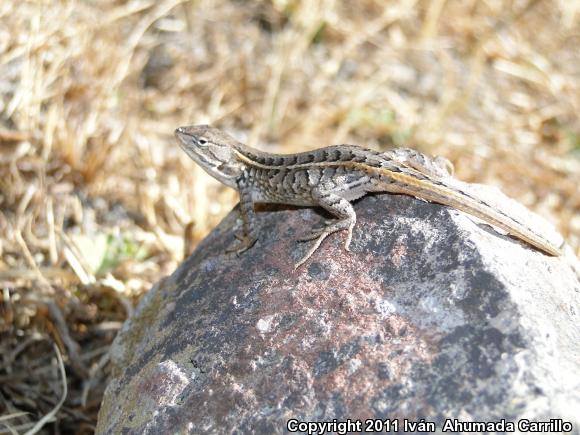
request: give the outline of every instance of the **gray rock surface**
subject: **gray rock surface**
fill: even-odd
[[[569,250],[563,258],[549,257],[454,210],[404,196],[380,195],[365,197],[355,205],[358,217],[350,253],[343,250],[344,234],[332,235],[305,265],[294,272],[293,265],[310,245],[295,241],[323,218],[319,210],[278,208],[258,213],[261,238],[256,246],[240,256],[222,254],[233,242],[233,233],[240,224],[233,212],[171,276],[160,281],[142,300],[134,317],[124,326],[112,349],[113,370],[100,413],[97,433],[286,433],[286,421],[339,421],[377,418],[435,422],[439,431],[447,418],[465,422],[563,419],[572,423],[578,434],[580,402],[579,262]]]

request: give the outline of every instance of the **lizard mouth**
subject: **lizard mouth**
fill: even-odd
[[[195,139],[195,135],[189,133],[181,127],[175,130],[174,134],[178,140],[178,144],[189,157],[203,166],[215,168],[222,164],[223,162],[216,158],[211,152],[204,147],[198,146]]]
[[[174,134],[178,139],[182,139],[183,136],[189,137],[193,136],[187,132],[185,128],[181,127],[178,127],[180,128],[175,129]]]
[[[178,140],[180,147],[187,151],[187,149],[196,146],[195,136],[187,131],[184,127],[178,127],[174,132],[175,136]]]

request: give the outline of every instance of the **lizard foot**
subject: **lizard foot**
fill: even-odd
[[[347,229],[348,231],[345,243],[345,250],[350,252],[350,245],[352,237],[352,232],[356,221],[349,219],[344,219],[328,225],[321,229],[315,230],[311,233],[299,239],[299,241],[310,241],[316,239],[316,241],[312,247],[308,251],[302,259],[295,264],[294,269],[295,270],[308,260],[319,247],[326,237],[335,232]]]
[[[320,246],[326,237],[333,233],[335,231],[329,231],[331,232],[326,231],[317,236],[318,237],[316,241],[312,247],[308,251],[294,266],[294,270],[296,270],[310,258],[313,254]],[[309,239],[300,239],[300,241],[305,241],[314,239],[316,237],[311,234]]]
[[[344,220],[335,221],[331,223],[326,223],[322,228],[314,229],[311,233],[304,236],[297,240],[302,242],[306,241],[310,241],[319,238],[323,236],[322,240],[327,236],[335,232],[340,231],[344,229],[349,228],[355,224],[351,223],[350,219],[342,219]]]
[[[231,247],[226,250],[226,254],[234,253],[238,255],[249,249],[256,243],[257,239],[256,237],[252,237],[244,234],[235,234],[235,238],[241,242]]]

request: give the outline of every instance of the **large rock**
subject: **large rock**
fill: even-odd
[[[580,286],[577,259],[569,252],[562,258],[549,257],[454,210],[404,196],[382,195],[365,197],[355,205],[358,217],[350,253],[343,250],[344,234],[332,235],[297,272],[292,266],[311,245],[295,241],[323,218],[319,210],[280,208],[258,213],[261,239],[255,247],[239,256],[222,254],[234,242],[233,233],[240,223],[233,212],[172,275],[158,283],[142,300],[135,316],[126,324],[112,348],[113,372],[100,412],[97,433],[269,433],[285,431],[289,418],[304,422],[363,419],[398,419],[402,431],[403,420],[434,422],[440,431],[447,418],[468,422],[564,419],[578,431],[580,403],[580,335],[578,327]]]

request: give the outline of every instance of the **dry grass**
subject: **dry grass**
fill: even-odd
[[[310,149],[329,143],[351,142],[379,148],[406,145],[451,158],[463,180],[495,184],[556,224],[580,254],[580,120],[580,5],[573,1],[443,0],[357,1],[318,1],[152,0],[79,2],[72,0],[35,1],[3,0],[0,4],[0,362],[0,433],[25,433],[45,416],[45,432],[92,432],[104,384],[108,346],[140,295],[162,276],[171,272],[190,248],[203,238],[234,204],[236,195],[207,177],[175,146],[172,129],[183,124],[211,123],[228,129],[253,145],[281,152]],[[53,342],[63,354],[69,391],[62,407],[63,380]]]

